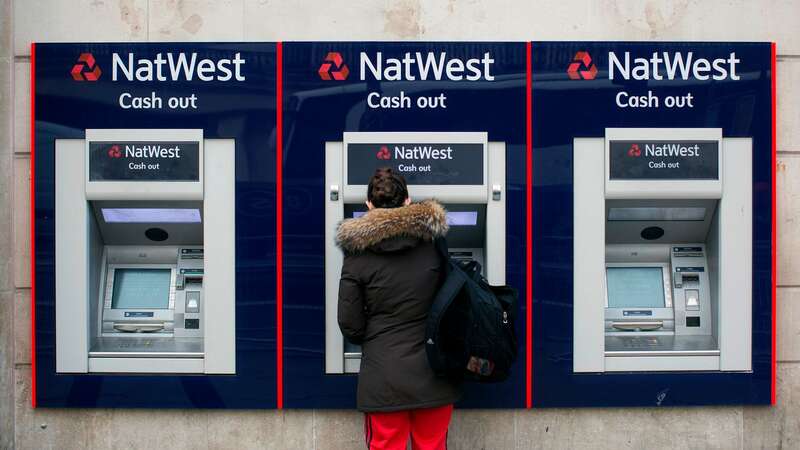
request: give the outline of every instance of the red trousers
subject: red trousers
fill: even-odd
[[[384,413],[378,412],[365,413],[365,436],[368,450],[406,450],[408,440],[410,435],[413,450],[447,450],[447,433],[453,409],[453,404],[438,407]]]

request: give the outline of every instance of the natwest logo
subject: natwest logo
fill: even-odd
[[[700,156],[700,148],[699,144],[689,145],[678,143],[665,143],[660,145],[656,144],[645,144],[645,156],[668,157],[696,157]]]
[[[588,80],[592,80],[595,78],[598,71],[596,66],[592,61],[590,54],[586,51],[578,51],[573,58],[567,69],[567,73],[570,79],[576,80],[581,79]]]
[[[492,82],[495,78],[491,71],[494,60],[489,52],[485,52],[481,58],[463,58],[450,56],[445,52],[405,52],[401,58],[384,57],[383,52],[376,52],[373,56],[365,52],[360,52],[360,80],[365,81],[368,73],[375,81],[423,81],[427,80],[472,81],[484,80]]]
[[[627,151],[627,157],[639,157],[643,154],[647,157],[700,157],[700,144],[688,144],[674,142],[654,143],[646,143],[641,144],[637,143],[632,143]]]
[[[326,80],[334,80],[341,81],[346,80],[349,75],[349,68],[344,62],[340,53],[336,52],[329,52],[324,59],[318,70],[318,73],[321,79]]]
[[[183,52],[175,53],[169,52],[165,54],[158,52],[154,58],[136,57],[134,53],[129,53],[124,57],[114,51],[112,55],[112,78],[115,82],[121,77],[128,81],[192,81],[196,79],[203,82],[212,81],[245,81],[245,77],[242,73],[242,69],[246,61],[239,52],[235,53],[232,58],[221,58],[217,59],[205,58],[200,58],[196,52],[188,53]]]
[[[180,150],[182,149],[177,145],[171,147],[167,147],[157,144],[151,145],[125,145],[125,151],[124,153],[126,157],[147,158],[181,158]]]
[[[612,51],[608,53],[609,68],[608,79],[613,80],[617,77],[627,80],[633,79],[638,80],[673,80],[677,79],[684,80],[694,79],[704,81],[710,78],[714,80],[739,80],[740,76],[736,72],[737,64],[742,61],[737,58],[735,52],[731,52],[727,58],[709,59],[695,56],[693,52],[653,52],[649,58],[641,57],[632,58],[630,52],[626,51],[621,57]]]
[[[108,151],[108,156],[111,158],[118,158],[122,157],[122,153],[120,150],[119,145],[114,144],[110,147]]]
[[[108,148],[107,153],[108,157],[113,159],[122,158],[168,159],[181,159],[181,145],[140,144],[124,143],[119,144],[111,144]]]
[[[70,72],[72,77],[76,81],[89,81],[93,82],[98,80],[102,73],[102,71],[96,63],[94,56],[90,53],[82,53],[78,59],[78,63],[73,66]]]
[[[391,159],[391,154],[387,146],[382,146],[376,155],[377,159],[382,160],[387,160]]]
[[[451,146],[441,147],[437,147],[430,145],[415,145],[411,146],[399,145],[394,146],[394,158],[401,160],[426,160],[430,159],[437,160],[453,160],[453,150]]]

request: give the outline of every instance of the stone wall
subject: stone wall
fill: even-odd
[[[800,176],[800,121],[800,34],[791,24],[800,18],[800,2],[789,0],[754,1],[750,0],[601,0],[586,2],[563,0],[516,1],[504,0],[395,1],[249,0],[0,0],[0,251],[0,448],[195,448],[345,449],[362,448],[362,418],[353,411],[312,411],[74,410],[31,409],[30,402],[30,365],[29,114],[30,41],[126,41],[425,40],[649,40],[777,41],[778,54],[778,403],[776,407],[463,411],[456,412],[450,434],[450,449],[610,448],[800,448],[800,258],[791,258],[800,252]]]

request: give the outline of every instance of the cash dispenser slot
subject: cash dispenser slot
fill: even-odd
[[[114,330],[121,332],[128,333],[150,333],[164,330],[166,325],[163,322],[159,324],[143,323],[122,323],[114,322],[113,325]]]
[[[359,132],[344,133],[342,142],[326,142],[326,177],[325,184],[328,188],[324,194],[326,209],[325,232],[326,239],[325,262],[326,343],[325,370],[327,374],[358,373],[362,355],[360,346],[346,341],[341,334],[336,319],[339,281],[343,256],[334,243],[334,234],[338,223],[342,220],[360,217],[368,211],[365,205],[368,179],[377,167],[390,166],[406,177],[412,202],[435,198],[446,208],[449,227],[447,238],[451,258],[462,261],[477,261],[490,284],[505,285],[505,143],[488,141],[487,133],[417,132]],[[453,159],[406,162],[403,167],[424,167],[425,171],[403,172],[392,155],[403,149],[420,148],[431,145],[446,149]]]
[[[612,322],[611,326],[615,329],[623,331],[652,331],[660,329],[664,327],[664,321],[632,321],[630,322]]]

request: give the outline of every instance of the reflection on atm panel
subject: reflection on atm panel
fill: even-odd
[[[752,196],[748,183],[722,183],[726,180],[751,179],[751,141],[747,139],[722,139],[720,129],[607,129],[605,139],[575,139],[574,220],[575,227],[574,262],[574,371],[581,372],[644,371],[751,371]]]
[[[202,139],[202,130],[86,130],[86,140],[57,140],[56,145],[56,363],[58,373],[235,373],[234,306],[234,202],[233,141]],[[206,165],[215,169],[205,172]]]
[[[388,166],[406,177],[412,201],[435,198],[445,206],[450,227],[447,238],[451,258],[478,261],[489,284],[505,285],[505,143],[489,141],[486,133],[418,132],[360,132],[343,134],[343,142],[326,142],[326,214],[325,227],[326,239],[325,260],[326,284],[326,374],[358,373],[360,367],[361,349],[345,340],[339,329],[337,319],[338,288],[343,258],[341,251],[335,246],[334,239],[337,224],[343,219],[359,217],[368,211],[365,204],[368,180],[376,168]]]

